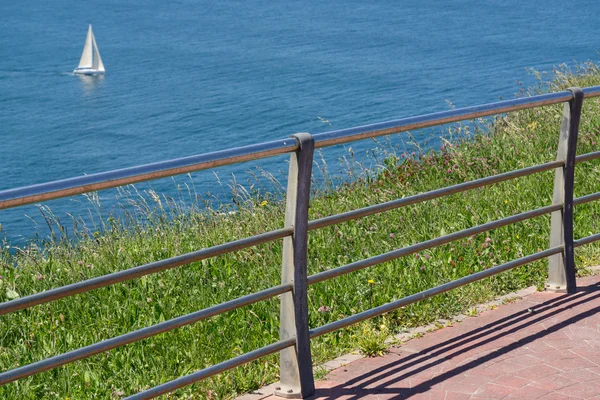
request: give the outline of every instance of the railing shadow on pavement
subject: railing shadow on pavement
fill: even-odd
[[[421,379],[417,385],[410,387],[401,386],[404,381],[437,367],[449,360],[508,336],[525,330],[537,324],[545,323],[567,311],[573,311],[584,305],[600,300],[600,283],[579,287],[576,294],[568,295],[561,295],[529,308],[518,311],[480,327],[434,345],[424,347],[420,352],[402,354],[400,359],[369,370],[363,374],[347,380],[341,384],[326,388],[317,389],[314,397],[320,400],[332,400],[342,397],[346,400],[355,400],[370,395],[385,395],[385,399],[393,399],[395,395],[402,399],[429,391],[433,387],[482,365],[498,359],[525,346],[559,331],[575,323],[600,312],[600,301],[598,306],[577,312],[574,316],[548,326],[542,331],[530,334],[525,332],[523,336],[513,342],[469,358],[475,358],[437,374],[433,373],[430,379]]]

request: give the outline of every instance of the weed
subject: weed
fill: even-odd
[[[386,341],[390,334],[389,328],[383,319],[378,326],[376,322],[370,321],[363,322],[359,327],[359,329],[356,335],[357,341],[361,354],[370,357],[382,356],[387,353],[387,349],[388,345]]]

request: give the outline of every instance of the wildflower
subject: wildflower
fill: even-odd
[[[39,274],[36,276],[37,281],[38,280],[39,281],[43,279],[43,276]]]
[[[266,206],[268,203],[269,202],[265,200],[261,202],[260,205],[262,207]]]
[[[425,254],[424,257],[427,261],[428,260],[430,259],[430,255],[429,254]]]
[[[422,256],[418,253],[416,253],[415,255],[415,259],[416,257],[417,259],[421,257]]]
[[[395,236],[395,234],[394,233],[390,233],[389,236],[390,238],[394,238]]]
[[[78,265],[80,266],[83,265],[83,261],[78,261]]]
[[[151,303],[153,299],[149,297],[146,299],[147,303]]]
[[[329,307],[325,305],[324,305],[320,307],[319,306],[318,312],[325,313],[325,312],[329,312],[331,311],[330,307]]]
[[[505,199],[504,203],[507,204],[508,204],[508,200]]]
[[[425,267],[423,266],[421,266],[420,269],[422,271],[424,271]]]
[[[375,284],[375,281],[371,279],[370,279],[366,282],[369,282],[367,283],[372,285]]]
[[[485,242],[486,243],[491,243],[492,241],[493,240],[489,237],[486,237]]]
[[[516,239],[519,239],[519,235],[516,235]]]

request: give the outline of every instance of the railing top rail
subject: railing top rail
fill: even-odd
[[[13,207],[105,189],[226,165],[287,153],[297,150],[299,146],[296,139],[288,138],[171,160],[44,183],[0,191],[0,210]],[[332,131],[314,135],[316,148],[323,147],[416,129],[429,127],[524,109],[560,103],[572,100],[573,94],[569,91],[559,92],[497,102],[428,114],[346,129]],[[582,89],[586,98],[600,96],[600,86]]]
[[[405,118],[379,123],[327,132],[314,135],[315,147],[323,147],[385,135],[412,130],[436,126],[444,124],[473,119],[518,110],[560,103],[570,101],[574,95],[568,91],[539,95],[525,98],[521,98],[450,110]]]
[[[587,98],[596,97],[600,96],[600,86],[594,86],[590,87],[587,87],[582,89],[582,90],[584,94],[584,98]]]
[[[49,182],[18,188],[0,191],[0,210],[13,207],[105,189],[192,172],[227,165],[293,152],[299,148],[297,140],[293,138],[287,138],[278,140],[180,158],[148,164]]]

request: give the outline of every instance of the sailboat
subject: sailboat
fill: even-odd
[[[82,55],[78,67],[73,72],[74,74],[93,75],[105,74],[105,69],[101,59],[91,25],[89,25],[88,31]]]

